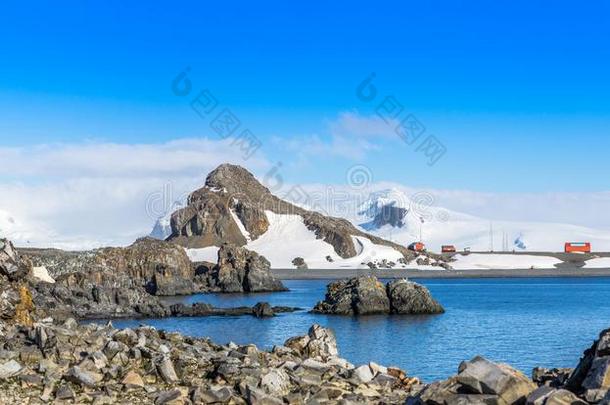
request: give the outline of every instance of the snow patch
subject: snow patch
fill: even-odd
[[[249,233],[246,229],[244,225],[233,209],[230,209],[230,213],[233,220],[234,220],[243,236],[244,236],[247,242],[251,242],[251,237]]]
[[[584,268],[610,268],[610,257],[604,257],[600,258],[597,258],[586,261]]]
[[[200,262],[204,261],[206,262],[217,263],[218,259],[218,253],[219,247],[213,246],[208,247],[192,249],[185,249],[187,255],[192,262]]]
[[[297,257],[303,258],[309,269],[367,268],[366,263],[371,262],[379,262],[384,259],[395,262],[402,257],[401,253],[390,247],[373,244],[367,237],[352,236],[358,253],[355,257],[344,259],[337,255],[332,245],[316,237],[315,232],[308,229],[299,215],[287,215],[277,214],[270,211],[265,211],[269,225],[268,231],[254,241],[250,241],[246,247],[266,257],[270,262],[273,268],[294,268],[292,261]],[[332,262],[327,261],[327,257],[331,258]]]
[[[563,262],[555,257],[547,256],[541,256],[520,254],[516,255],[512,254],[473,254],[466,255],[457,255],[454,257],[457,261],[449,263],[453,269],[458,270],[493,269],[522,269],[539,268],[537,269],[556,268],[554,266]]]

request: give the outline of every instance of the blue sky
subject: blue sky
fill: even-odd
[[[217,137],[189,107],[186,100],[171,94],[171,80],[188,65],[194,90],[208,88],[264,143],[259,153],[270,164],[282,162],[285,177],[292,182],[344,182],[346,170],[354,164],[366,164],[377,181],[396,181],[410,186],[497,192],[574,192],[607,191],[610,146],[610,2],[594,1],[581,3],[528,1],[496,2],[429,1],[413,2],[210,2],[142,2],[138,4],[112,1],[94,3],[50,2],[4,3],[0,15],[0,146],[31,148],[41,144],[64,145],[105,143],[161,145],[176,139]],[[376,75],[374,83],[381,96],[393,95],[444,144],[448,152],[435,166],[428,166],[424,155],[378,127],[373,104],[358,100],[355,87],[373,71]],[[344,117],[380,132],[352,135]]]

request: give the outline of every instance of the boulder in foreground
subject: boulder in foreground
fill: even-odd
[[[436,314],[443,313],[445,309],[433,298],[425,287],[405,279],[393,281],[385,285],[373,276],[362,276],[346,280],[337,281],[329,284],[324,301],[318,302],[312,311],[316,313],[344,315],[399,314],[403,315]]]
[[[507,365],[494,363],[477,356],[470,361],[460,364],[457,375],[447,380],[430,384],[418,395],[407,400],[407,405],[465,404],[501,404],[512,405],[525,404],[527,396],[537,388],[532,381],[520,372]]]

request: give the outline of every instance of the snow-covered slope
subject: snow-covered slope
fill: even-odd
[[[459,250],[468,247],[475,251],[488,251],[490,247],[490,227],[492,230],[494,251],[510,250],[525,251],[541,251],[558,252],[563,250],[564,243],[570,241],[590,241],[595,251],[610,251],[610,231],[601,230],[566,224],[535,222],[517,222],[485,219],[449,210],[431,205],[431,201],[426,201],[425,195],[417,195],[413,199],[399,189],[389,189],[373,193],[354,215],[348,215],[348,219],[357,224],[370,233],[403,245],[419,240],[421,227],[422,238],[430,250],[439,251],[442,245],[450,244],[456,246]],[[400,226],[385,224],[381,226],[373,226],[377,215],[382,212],[383,206],[401,207],[406,210]]]
[[[397,268],[405,268],[397,262],[403,255],[390,247],[375,244],[365,237],[353,236],[355,244],[358,248],[358,254],[352,258],[344,259],[337,255],[332,245],[316,237],[315,233],[307,228],[301,216],[277,214],[270,211],[264,211],[270,225],[268,231],[254,241],[250,240],[242,224],[240,228],[248,240],[247,248],[265,256],[274,268],[294,268],[292,261],[298,257],[303,258],[309,268],[335,269],[340,268],[367,268],[369,262],[379,263],[383,260],[395,262]],[[187,249],[188,256],[194,261],[201,260],[214,261],[219,247],[208,247],[201,249]],[[239,222],[239,218],[233,217]]]

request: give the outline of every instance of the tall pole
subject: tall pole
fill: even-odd
[[[494,250],[493,232],[493,222],[490,221],[490,252],[493,252]]]

